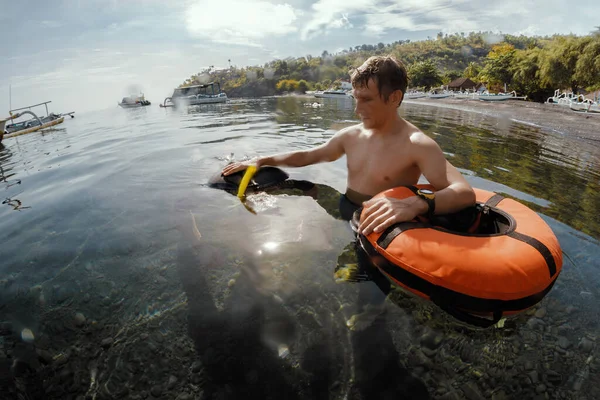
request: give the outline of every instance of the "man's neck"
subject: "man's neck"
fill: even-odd
[[[373,134],[379,137],[383,137],[390,136],[397,134],[402,130],[398,128],[405,122],[398,114],[394,114],[396,115],[389,117],[386,122],[380,126],[375,128],[370,129]]]

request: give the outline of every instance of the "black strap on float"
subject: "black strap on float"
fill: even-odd
[[[395,224],[387,228],[380,236],[377,241],[378,246],[384,249],[386,249],[396,237],[407,230],[425,228],[432,228],[431,224],[416,222],[403,222]]]
[[[497,310],[493,311],[492,319],[477,316],[464,311],[443,301],[436,297],[431,297],[431,299],[436,305],[449,314],[458,320],[477,327],[487,328],[494,325],[498,323],[502,317],[503,313],[501,310]]]
[[[535,238],[515,231],[506,234],[512,238],[521,241],[531,246],[535,249],[541,254],[545,261],[549,269],[550,277],[553,277],[556,273],[557,269],[556,264],[554,258],[551,253],[547,246]],[[491,207],[495,207],[505,198],[499,194],[494,194],[491,198],[486,201],[485,205]]]
[[[553,256],[548,247],[538,240],[534,238],[527,235],[522,234],[515,231],[508,234],[509,237],[519,240],[531,246],[537,250],[541,254],[545,260],[549,270],[550,276],[551,278],[556,274],[557,270],[556,264]]]
[[[490,207],[496,207],[504,198],[503,196],[498,194],[494,194],[491,198],[486,201],[485,204],[486,205]]]

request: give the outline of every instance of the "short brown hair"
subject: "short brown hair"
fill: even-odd
[[[408,84],[408,78],[406,69],[402,62],[391,56],[372,56],[365,61],[361,66],[352,71],[351,76],[351,82],[353,87],[368,86],[369,79],[373,78],[377,84],[380,96],[387,102],[391,94],[396,90],[402,91],[404,97]]]

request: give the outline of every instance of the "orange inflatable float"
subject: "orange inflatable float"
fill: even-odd
[[[558,241],[550,227],[532,210],[519,202],[485,190],[475,189],[478,209],[476,224],[466,231],[461,232],[435,225],[435,220],[431,223],[425,219],[396,224],[381,233],[372,233],[367,236],[359,235],[360,245],[369,256],[372,263],[394,283],[421,297],[428,299],[458,319],[473,325],[486,327],[497,323],[502,317],[524,311],[538,303],[552,288],[562,269],[562,252]],[[375,197],[405,198],[416,195],[418,189],[434,189],[429,185],[417,185],[409,187],[399,187],[382,192]],[[362,208],[354,214],[354,225],[360,220]]]

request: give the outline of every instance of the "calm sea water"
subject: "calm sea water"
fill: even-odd
[[[234,101],[221,105],[198,106],[181,111],[153,106],[135,110],[113,109],[78,115],[56,129],[5,140],[0,147],[0,374],[0,388],[7,398],[164,398],[169,399],[282,398],[551,399],[600,399],[599,323],[600,257],[600,147],[596,144],[495,116],[423,105],[404,104],[399,112],[433,138],[474,186],[517,198],[540,213],[556,233],[565,254],[563,271],[550,294],[535,308],[498,328],[478,330],[463,328],[431,304],[394,291],[386,302],[385,313],[355,315],[361,302],[360,284],[336,283],[332,274],[337,264],[355,262],[348,246],[353,238],[347,223],[334,218],[309,196],[256,194],[248,198],[258,214],[250,214],[233,195],[205,186],[209,178],[229,160],[307,148],[325,142],[337,129],[356,122],[352,101],[287,97]],[[346,189],[345,159],[288,171],[292,178],[310,180],[332,190],[331,204],[336,205],[336,192]]]

